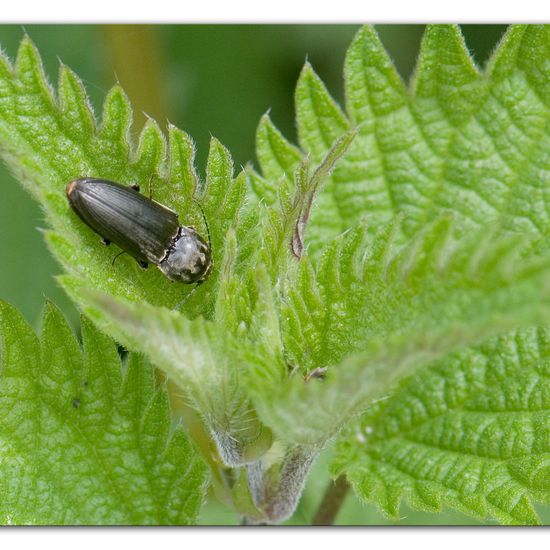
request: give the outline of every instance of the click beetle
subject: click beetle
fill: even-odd
[[[107,180],[90,177],[83,177],[71,181],[67,184],[66,193],[70,204],[78,216],[93,230],[101,236],[105,244],[114,243],[136,260],[142,268],[147,268],[149,264],[154,264],[171,280],[186,283],[202,283],[208,278],[213,266],[210,243],[206,242],[194,229],[180,224],[176,213],[165,206],[140,194],[138,186],[127,186]]]

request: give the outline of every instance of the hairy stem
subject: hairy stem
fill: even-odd
[[[291,517],[295,510],[302,492],[307,475],[319,451],[315,449],[302,446],[297,446],[288,450],[278,472],[273,472],[272,470],[264,471],[261,461],[251,464],[247,468],[247,475],[250,489],[255,506],[262,512],[265,521],[271,523],[279,523]]]
[[[311,524],[316,526],[325,525],[332,525],[334,522],[344,502],[350,488],[350,486],[345,476],[339,476],[335,481],[331,481],[326,490],[320,505]]]

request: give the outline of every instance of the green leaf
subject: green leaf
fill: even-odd
[[[386,392],[394,381],[431,359],[460,346],[467,345],[512,328],[549,320],[550,288],[548,284],[550,260],[521,257],[529,242],[514,236],[499,236],[496,230],[473,233],[466,238],[452,239],[454,225],[449,217],[443,217],[428,227],[406,246],[399,248],[391,241],[397,227],[390,225],[370,239],[365,227],[354,228],[328,246],[316,269],[304,258],[286,285],[286,296],[282,303],[280,317],[287,320],[281,328],[286,360],[293,372],[305,374],[305,380],[297,376],[275,383],[274,379],[257,378],[252,385],[256,394],[256,405],[265,423],[272,427],[281,438],[301,444],[321,445],[354,415],[365,409],[371,401]],[[309,380],[308,374],[329,366],[327,381]]]
[[[334,194],[339,206],[340,215],[344,221],[355,223],[363,216],[367,216],[373,227],[390,219],[400,209],[398,203],[400,194],[393,182],[398,174],[404,175],[403,150],[414,138],[410,137],[410,120],[408,111],[406,90],[376,33],[371,27],[364,27],[357,34],[346,55],[344,70],[346,97],[346,109],[351,120],[359,129],[359,135],[352,150],[338,174],[339,180],[334,189]],[[386,157],[390,152],[400,156],[399,161],[394,164],[387,162]],[[407,187],[412,190],[410,182]]]
[[[172,307],[178,305],[190,289],[173,283],[155,268],[143,272],[132,258],[123,256],[112,266],[117,250],[101,245],[101,239],[81,222],[71,210],[65,195],[65,185],[71,180],[85,175],[104,178],[128,184],[140,184],[143,193],[152,195],[154,199],[176,210],[183,225],[194,225],[205,238],[210,233],[215,264],[220,261],[225,233],[229,227],[234,227],[239,238],[245,235],[252,239],[250,217],[242,216],[243,227],[239,228],[239,211],[243,208],[246,179],[244,172],[233,178],[231,156],[216,139],[212,141],[205,186],[199,184],[193,165],[194,147],[190,137],[170,125],[168,144],[157,124],[149,119],[141,132],[136,148],[130,138],[132,110],[123,90],[117,85],[112,88],[105,99],[101,123],[97,126],[81,81],[66,66],[61,66],[57,96],[44,75],[40,58],[31,40],[26,37],[22,41],[14,69],[2,55],[0,62],[0,143],[3,157],[25,186],[43,206],[50,229],[45,235],[51,250],[67,271],[84,279],[90,287],[139,302],[143,301]],[[213,275],[187,303],[186,310],[191,316],[212,314],[214,299],[211,291],[216,285],[216,270]],[[200,210],[193,197],[200,199],[209,227],[205,223]]]
[[[295,97],[299,139],[303,149],[311,153],[314,160],[318,162],[323,158],[326,152],[339,137],[349,129],[349,124],[338,106],[330,96],[323,83],[315,73],[310,64],[306,63],[301,73],[296,88]]]
[[[243,349],[248,343],[244,340],[238,341],[231,333],[219,325],[200,318],[191,321],[176,312],[143,304],[138,306],[95,292],[81,290],[83,296],[87,297],[85,312],[96,322],[130,349],[139,350],[151,357],[155,362],[185,394],[187,400],[200,414],[218,450],[222,462],[228,466],[238,466],[252,461],[272,443],[270,433],[259,421],[242,382],[242,375],[237,359],[245,353]],[[81,281],[65,278],[65,285],[77,292]]]
[[[331,97],[323,84],[310,65],[306,63],[300,75],[295,92],[296,117],[299,140],[302,147],[315,163],[319,163],[338,139],[352,128],[340,108]],[[310,249],[318,249],[329,238],[345,229],[338,203],[334,196],[336,173],[324,184],[325,192],[319,194],[316,198],[316,206],[312,212],[310,221],[308,225],[312,228],[308,237]]]
[[[253,187],[258,197],[271,203],[275,201],[278,189],[283,186],[290,192],[293,188],[294,182],[293,178],[297,165],[303,160],[301,151],[288,142],[274,125],[266,113],[261,119],[257,129],[256,138],[256,153],[264,176],[263,185],[257,185]]]
[[[550,350],[550,334],[547,329],[531,328],[495,339],[477,348],[464,350],[437,362],[417,376],[403,381],[389,398],[378,403],[342,434],[337,445],[337,457],[331,468],[334,476],[344,471],[359,496],[364,500],[377,503],[388,516],[398,518],[400,500],[406,500],[413,508],[437,512],[447,505],[479,519],[495,519],[504,524],[537,524],[539,520],[533,506],[534,501],[550,503],[550,380],[548,366]]]
[[[411,91],[406,90],[373,28],[366,25],[358,32],[347,53],[344,72],[346,88],[346,115],[339,109],[309,65],[304,68],[296,93],[296,107],[300,142],[305,151],[317,159],[321,158],[335,138],[351,126],[357,126],[359,134],[319,196],[311,220],[310,252],[315,257],[325,242],[367,217],[373,230],[399,213],[406,213],[403,229],[409,236],[444,210],[450,210],[460,217],[459,226],[462,231],[499,219],[511,229],[546,234],[549,223],[544,173],[547,168],[550,92],[543,67],[548,57],[548,25],[511,26],[482,75],[474,65],[458,27],[451,25],[429,25],[425,33]]]
[[[548,26],[512,26],[483,72],[474,65],[457,26],[432,24],[425,33],[412,86],[407,90],[372,27],[361,28],[347,52],[345,64],[346,109],[342,111],[308,63],[300,75],[295,95],[299,149],[289,143],[265,115],[260,122],[256,136],[261,175],[249,167],[235,177],[230,153],[214,138],[211,142],[204,184],[194,170],[194,146],[188,135],[170,126],[167,141],[154,120],[146,123],[136,147],[130,138],[132,110],[122,90],[115,86],[106,98],[101,124],[97,124],[78,78],[63,67],[56,96],[46,81],[36,51],[28,39],[23,40],[14,70],[4,58],[0,63],[0,149],[4,158],[44,207],[50,228],[47,241],[67,273],[61,279],[67,290],[96,323],[131,349],[144,352],[176,381],[187,402],[198,411],[217,449],[210,458],[219,479],[227,479],[218,463],[234,468],[247,464],[249,488],[237,487],[232,495],[239,508],[277,522],[292,513],[308,468],[322,446],[357,415],[377,410],[383,423],[387,409],[372,405],[407,375],[412,384],[424,376],[431,361],[445,362],[476,352],[487,338],[548,321],[548,205],[547,188],[550,85],[546,69],[549,52]],[[87,174],[152,188],[154,199],[177,210],[182,221],[211,236],[214,259],[213,275],[185,302],[184,315],[173,311],[191,289],[169,283],[155,268],[143,273],[128,256],[111,267],[112,255],[69,209],[63,192],[67,180]],[[445,504],[505,522],[534,522],[527,500],[534,496],[547,502],[539,473],[518,467],[518,476],[535,480],[520,493],[495,485],[487,469],[468,470],[470,461],[459,454],[452,472],[458,483],[483,482],[491,491],[473,497],[437,477],[424,479],[423,468],[438,456],[436,448],[406,474],[421,480],[412,491],[387,468],[355,486],[394,515],[402,496],[424,502],[429,510]],[[362,441],[344,436],[348,446],[339,458],[340,472],[366,470]],[[390,451],[407,459],[407,444],[400,439]],[[536,446],[545,442],[545,432],[536,431]],[[270,454],[271,428],[279,440]],[[195,200],[199,200],[206,214],[207,225]],[[486,440],[499,443],[497,430]],[[514,337],[501,336],[503,347]],[[231,477],[243,481],[242,471]]]
[[[309,158],[303,159],[295,172],[292,188],[286,185],[278,188],[278,202],[263,208],[261,212],[264,223],[258,239],[263,245],[260,255],[261,259],[265,262],[274,281],[288,270],[288,261],[292,255],[294,260],[301,258],[304,247],[304,237],[307,228],[311,226],[311,216],[314,204],[321,190],[326,183],[334,167],[349,148],[356,135],[356,131],[352,130],[345,133],[336,140],[310,175],[310,163]]]
[[[506,36],[501,47],[496,50],[490,66],[495,72],[487,72],[486,92],[478,91],[479,97],[483,98],[468,121],[460,126],[460,132],[455,132],[450,143],[440,185],[433,195],[431,211],[450,208],[458,212],[463,230],[491,219],[502,219],[511,229],[545,234],[547,230],[547,215],[539,213],[545,210],[544,180],[540,178],[547,160],[541,153],[548,139],[549,104],[545,101],[545,83],[529,78],[528,70],[512,59],[515,55]],[[521,34],[512,30],[520,46],[533,40],[542,41],[548,32],[546,27],[531,26]],[[524,54],[538,65],[545,63],[548,54],[542,47]]]
[[[3,524],[89,524],[194,524],[206,492],[207,474],[206,466],[180,427],[172,427],[166,389],[155,385],[154,370],[138,355],[129,356],[123,371],[116,348],[110,339],[95,330],[86,319],[82,319],[83,351],[59,311],[49,304],[45,310],[41,339],[37,338],[32,330],[13,307],[0,302],[0,327],[2,356],[0,382],[0,436],[2,451],[0,462],[0,517]]]
[[[239,254],[239,264],[244,266],[250,254],[250,247],[254,245],[257,213],[245,208],[245,198],[247,187],[247,179],[243,170],[233,178],[233,162],[229,151],[216,139],[212,138],[208,157],[205,188],[201,190],[200,195],[208,226],[203,233],[210,235],[214,267],[222,263],[225,239],[228,232],[233,229],[240,245]],[[214,268],[207,281],[201,285],[202,289],[193,295],[186,308],[194,309],[195,314],[201,313],[210,318],[214,312],[217,284],[220,271]],[[195,224],[196,227],[204,227],[206,221],[201,221],[200,225]]]
[[[252,208],[245,209],[247,178],[243,171],[234,178],[232,156],[218,140],[212,138],[204,183],[199,182],[194,167],[194,145],[190,137],[173,126],[169,126],[168,145],[156,122],[148,120],[141,133],[136,148],[130,138],[132,109],[121,87],[115,86],[106,97],[101,124],[97,128],[80,81],[68,68],[61,67],[58,102],[43,73],[41,62],[35,47],[27,37],[21,43],[15,72],[3,57],[0,86],[6,93],[0,104],[0,141],[5,158],[10,166],[19,173],[21,181],[42,203],[50,229],[46,233],[47,243],[70,276],[60,278],[75,301],[82,306],[88,304],[90,290],[101,291],[106,296],[159,306],[178,306],[192,289],[172,282],[154,268],[142,272],[132,258],[124,255],[112,266],[115,251],[102,245],[99,237],[83,224],[71,210],[65,195],[65,183],[79,176],[88,175],[141,185],[143,192],[178,211],[182,223],[194,226],[211,241],[215,268],[211,276],[186,302],[185,311],[189,317],[212,317],[216,309],[218,280],[223,259],[227,233],[234,235],[238,248],[235,259],[237,275],[246,269],[257,247],[258,212]],[[236,426],[246,450],[241,460],[251,460],[247,453],[254,453],[256,440],[269,442],[269,433],[259,425],[246,394],[237,384],[237,371],[228,366],[229,355],[218,365],[209,351],[210,337],[217,339],[225,328],[205,323],[203,318],[183,330],[191,340],[198,334],[196,343],[206,354],[206,363],[212,367],[204,382],[208,384],[214,379],[211,396],[204,396],[202,379],[178,376],[182,363],[169,362],[163,349],[163,339],[154,340],[165,329],[163,309],[141,307],[139,312],[148,314],[147,320],[141,319],[135,332],[144,342],[122,337],[120,328],[110,331],[134,349],[144,350],[182,385],[186,395],[200,411],[215,437],[223,439],[222,449],[235,445],[231,437],[234,415],[240,419]],[[109,325],[111,318],[107,312],[101,319],[97,307],[94,313],[98,324]],[[177,332],[167,330],[166,339],[177,340]],[[187,344],[183,341],[181,354],[185,365]],[[228,462],[236,462],[235,452],[229,451]],[[206,220],[195,202],[199,200]],[[218,399],[227,390],[227,399]],[[226,339],[220,338],[218,347],[222,346]]]
[[[429,133],[430,144],[440,153],[445,151],[450,132],[445,128],[456,127],[468,122],[474,110],[478,109],[481,102],[486,99],[485,86],[470,56],[458,26],[448,25],[429,25],[426,30],[422,42],[420,55],[416,69],[413,87],[415,98],[420,108],[418,113],[421,117],[423,113],[436,105],[442,119],[448,124],[442,124],[437,130],[442,133],[436,141],[434,131]]]

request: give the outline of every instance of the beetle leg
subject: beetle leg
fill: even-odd
[[[292,378],[298,371],[300,367],[298,364],[294,365],[294,366],[290,364],[287,363],[287,366],[289,378]]]
[[[134,190],[138,192],[140,191],[140,186],[137,184],[132,184],[130,187]]]
[[[111,241],[108,239],[103,237],[101,240],[102,244],[105,244],[103,245],[107,246],[111,244]]]
[[[317,379],[324,380],[326,377],[327,369],[328,371],[327,367],[317,367],[312,370],[307,372],[304,376],[304,381],[307,382],[312,379]]]
[[[148,262],[142,260],[138,260],[138,262],[139,266],[143,269],[147,269],[149,265]]]
[[[117,258],[126,252],[124,251],[122,251],[114,257],[112,261],[111,265],[114,266],[114,264]]]
[[[200,281],[195,284],[195,285],[178,304],[177,303],[176,309],[178,309],[186,303],[188,299],[192,296],[197,289],[202,283],[204,281]]]

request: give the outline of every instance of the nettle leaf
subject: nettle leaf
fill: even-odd
[[[548,226],[546,189],[548,167],[547,148],[550,128],[548,124],[550,111],[548,78],[541,77],[541,68],[545,65],[550,54],[548,38],[550,30],[547,26],[533,26],[511,27],[490,61],[484,78],[485,84],[474,89],[467,86],[472,114],[467,123],[462,125],[459,132],[455,132],[450,142],[441,182],[433,196],[431,209],[452,208],[459,213],[463,230],[485,223],[488,219],[501,218],[514,230],[546,234]]]
[[[294,188],[294,173],[297,166],[302,161],[302,154],[300,150],[288,142],[275,126],[267,114],[261,118],[256,135],[256,154],[263,173],[263,180],[252,180],[254,190],[258,197],[270,203],[275,202],[278,190],[282,187],[289,191]]]
[[[504,236],[497,226],[470,232],[467,236],[456,238],[456,222],[452,216],[445,215],[428,225],[404,246],[398,246],[395,241],[400,227],[399,221],[383,225],[376,234],[370,236],[364,223],[352,229],[328,244],[315,267],[306,257],[286,282],[285,296],[281,308],[281,316],[288,320],[282,328],[288,359],[305,371],[337,363],[347,355],[359,350],[374,338],[411,330],[426,331],[444,331],[446,326],[463,320],[470,325],[477,318],[481,324],[491,323],[491,318],[502,306],[519,309],[512,315],[519,320],[518,311],[544,304],[547,287],[546,278],[549,260],[525,256],[532,239],[510,234]]]
[[[185,398],[200,414],[216,445],[223,465],[236,466],[252,461],[271,444],[271,433],[260,422],[242,384],[242,373],[237,359],[245,353],[246,340],[238,340],[228,331],[219,325],[200,318],[190,321],[177,312],[144,304],[136,306],[130,302],[114,299],[107,295],[95,292],[82,292],[87,298],[84,309],[90,317],[130,349],[139,349],[154,359],[155,363],[185,392]],[[66,279],[66,285],[76,288],[80,282]]]
[[[392,381],[428,359],[421,352],[433,352],[432,344],[442,353],[448,337],[454,345],[466,344],[473,326],[484,327],[479,333],[480,338],[489,334],[491,323],[497,332],[514,326],[514,289],[516,282],[531,296],[527,301],[535,307],[539,295],[545,295],[544,268],[529,284],[520,266],[529,254],[524,244],[542,254],[548,250],[548,155],[550,82],[545,70],[550,56],[549,26],[511,26],[482,73],[472,61],[457,25],[428,25],[420,52],[417,68],[409,91],[398,75],[376,33],[371,27],[361,28],[345,56],[346,109],[344,113],[332,99],[310,66],[304,67],[296,95],[299,142],[305,154],[315,159],[323,158],[338,131],[357,128],[357,135],[327,182],[324,183],[312,211],[306,253],[295,273],[289,277],[282,300],[281,328],[291,372],[303,372],[309,380],[305,385],[298,378],[286,383],[287,387],[265,402],[267,383],[257,383],[259,410],[275,431],[297,441],[315,442],[353,410],[365,387],[372,390],[367,400],[388,393]],[[404,479],[385,478],[380,468],[375,500],[394,512]],[[385,283],[393,280],[387,257],[377,266],[384,270],[377,284],[375,270],[362,277],[356,275],[358,265],[378,252],[392,259],[389,264],[407,274],[396,286]],[[279,149],[262,147],[261,174],[255,177],[254,189],[265,201],[273,200],[274,194],[261,194],[262,177],[281,166]],[[521,520],[486,507],[475,515],[504,521],[534,521],[536,516],[526,513]],[[451,270],[456,269],[456,279],[446,280],[446,271],[440,269],[449,253],[458,252]],[[437,224],[446,220],[440,214],[451,211],[455,222],[438,236]],[[396,215],[403,215],[390,247],[386,237]],[[285,175],[304,161],[286,155]],[[371,479],[366,476],[354,486],[369,495]],[[351,453],[357,441],[348,438],[339,462],[345,463],[345,452]],[[486,267],[475,271],[481,279],[472,285],[471,269],[479,261]],[[326,381],[308,377],[324,373],[318,367],[329,366]],[[516,262],[519,272],[515,284],[509,268]],[[277,183],[282,190],[288,187],[287,178],[280,176]],[[364,356],[357,350],[372,346],[374,351]],[[425,463],[434,458],[426,448]],[[527,239],[522,246],[512,235]],[[354,464],[354,473],[362,469],[359,461]],[[529,324],[529,312],[519,324]],[[407,368],[400,364],[410,354]],[[543,321],[547,313],[533,317]]]
[[[16,310],[5,303],[0,303],[1,364],[0,385],[0,436],[2,451],[0,459],[0,517],[3,524],[195,524],[207,487],[207,467],[181,428],[172,426],[166,389],[156,385],[154,370],[141,356],[133,355],[128,358],[123,369],[114,343],[95,329],[85,318],[82,322],[83,350],[59,310],[48,304],[44,314],[42,334],[39,339]]]
[[[474,233],[459,239],[452,238],[454,224],[447,215],[429,226],[407,246],[397,249],[392,239],[398,228],[390,225],[371,238],[363,225],[349,231],[327,248],[316,269],[305,258],[288,282],[287,301],[281,305],[282,336],[291,378],[274,384],[274,379],[259,378],[253,385],[257,393],[256,404],[264,421],[286,440],[319,447],[348,420],[386,392],[393,381],[417,368],[432,358],[515,327],[549,320],[550,311],[549,259],[521,257],[522,250],[529,248],[529,242],[514,236],[499,236],[495,230]],[[318,370],[328,368],[327,380],[315,380]]]
[[[204,184],[198,181],[194,168],[194,146],[187,134],[169,126],[167,141],[155,121],[147,122],[135,147],[129,136],[132,112],[124,92],[116,85],[106,97],[101,123],[96,122],[79,79],[63,66],[56,93],[46,81],[36,49],[24,38],[14,68],[3,57],[0,63],[0,152],[31,193],[43,204],[49,226],[47,241],[67,273],[60,280],[91,319],[131,349],[143,352],[175,380],[190,405],[197,409],[217,448],[213,470],[250,464],[246,471],[249,492],[241,488],[232,494],[256,518],[280,522],[293,511],[309,467],[322,446],[353,418],[377,410],[377,421],[385,422],[386,408],[372,405],[407,375],[411,385],[433,371],[421,367],[478,352],[485,339],[548,321],[548,205],[546,189],[550,125],[548,64],[548,26],[512,26],[482,74],[472,62],[457,26],[433,25],[426,30],[412,87],[407,90],[372,27],[362,27],[348,50],[344,70],[346,106],[341,110],[309,63],[302,70],[295,93],[299,149],[287,141],[266,114],[259,123],[256,140],[261,174],[249,167],[235,177],[230,154],[215,138],[211,142]],[[190,289],[171,283],[154,268],[143,273],[132,259],[124,256],[112,268],[113,253],[70,212],[63,190],[67,181],[86,174],[152,188],[154,199],[175,209],[183,222],[207,233],[197,199],[208,217],[215,265],[211,278],[185,303],[183,315],[175,310]],[[500,506],[459,503],[477,498],[467,483],[482,482],[485,469],[468,470],[470,462],[460,453],[450,474],[458,485],[461,471],[469,472],[460,499],[448,496],[456,487],[436,476],[413,490],[388,467],[364,479],[356,472],[371,472],[372,452],[353,431],[340,434],[339,474],[348,472],[361,495],[369,495],[393,514],[401,495],[422,495],[434,510],[438,502],[506,522],[536,520],[524,503],[529,494],[546,501],[544,485],[530,469],[515,469],[524,491],[515,511],[514,494],[487,482]],[[437,446],[408,469],[406,480],[421,479],[438,450]],[[282,460],[265,455],[271,444],[271,429],[275,435]],[[504,392],[503,377],[487,383],[487,392]],[[532,445],[544,444],[545,433],[536,431]],[[490,410],[491,422],[498,426],[500,413]],[[486,436],[497,443],[500,434],[496,429]],[[512,334],[499,340],[505,346],[515,338]],[[242,470],[231,479],[244,480]]]
[[[405,500],[414,508],[436,512],[448,505],[478,519],[493,518],[504,524],[534,524],[539,522],[532,501],[550,503],[550,378],[549,374],[550,334],[546,328],[532,328],[494,339],[479,347],[462,351],[436,362],[417,376],[403,381],[389,398],[379,402],[347,429],[337,446],[337,458],[332,467],[334,475],[345,471],[358,495],[367,501],[376,502],[388,516],[398,518],[400,500]]]
[[[294,173],[294,181],[292,186],[279,186],[277,203],[264,207],[260,206],[263,224],[258,238],[263,245],[260,257],[267,266],[274,282],[289,270],[288,261],[292,256],[293,260],[300,259],[303,253],[306,234],[314,204],[334,167],[349,148],[357,133],[353,130],[345,133],[336,140],[317,165],[311,166],[309,157],[303,160]],[[306,239],[309,243],[309,232]]]
[[[510,229],[546,235],[549,226],[547,188],[550,92],[544,67],[550,54],[549,26],[540,25],[511,26],[482,74],[473,63],[458,27],[450,25],[430,25],[425,33],[411,90],[407,90],[373,28],[367,25],[359,31],[347,52],[344,69],[346,112],[341,111],[309,64],[302,71],[296,93],[296,111],[300,146],[317,161],[327,152],[336,138],[350,128],[357,127],[358,134],[318,197],[309,228],[309,252],[315,258],[328,240],[367,218],[371,232],[398,214],[404,213],[403,233],[410,236],[440,213],[449,210],[460,217],[456,228],[462,232],[499,219]],[[267,179],[273,175],[273,166],[281,165],[281,146],[266,147],[262,138],[259,154],[262,173]],[[300,161],[288,154],[284,159],[287,175]],[[264,123],[257,132],[262,137],[266,132]],[[256,188],[261,188],[261,179],[256,178]]]
[[[192,287],[171,282],[155,268],[143,271],[130,256],[122,256],[113,267],[112,262],[118,251],[102,245],[99,237],[83,224],[70,208],[64,191],[67,182],[79,176],[88,175],[141,186],[142,192],[177,211],[183,224],[195,226],[205,237],[211,237],[214,269],[209,278],[185,304],[186,316],[212,318],[216,308],[216,289],[224,254],[226,234],[231,231],[238,244],[235,273],[244,270],[256,248],[255,231],[258,225],[258,213],[245,205],[247,178],[244,172],[234,177],[231,155],[217,139],[211,140],[204,183],[199,182],[194,167],[194,144],[188,135],[169,124],[167,141],[154,120],[148,120],[141,133],[136,148],[130,138],[132,111],[127,97],[119,86],[114,86],[105,99],[101,124],[97,125],[78,77],[65,67],[61,66],[57,96],[46,81],[38,53],[29,39],[23,38],[14,69],[2,57],[0,76],[0,145],[3,156],[25,186],[42,203],[50,230],[45,232],[49,246],[68,274],[59,278],[67,291],[79,306],[87,305],[89,290],[100,291],[108,296],[156,306],[146,310],[151,317],[141,322],[141,328],[150,327],[150,331],[141,331],[145,343],[132,347],[156,360],[163,352],[150,352],[164,347],[160,340],[153,345],[154,335],[161,334],[163,311],[159,306],[178,307]],[[245,423],[249,422],[248,400],[240,389],[235,411]],[[208,418],[227,403],[210,401],[215,404],[215,410],[198,409]],[[197,396],[199,380],[195,379],[191,399]],[[181,366],[173,363],[165,369],[172,374]],[[111,317],[105,312],[105,318],[96,321],[108,325]],[[235,386],[218,373],[228,385],[227,390],[232,391]],[[231,411],[224,411],[224,418],[231,415]],[[221,334],[220,327],[216,327],[215,334]],[[207,227],[200,208],[205,212]],[[219,383],[214,389],[221,392]]]
[[[239,214],[243,207],[246,178],[244,172],[234,178],[231,155],[216,139],[212,140],[208,159],[206,183],[200,185],[194,169],[194,144],[187,134],[170,125],[167,141],[156,123],[150,119],[143,128],[136,148],[130,138],[132,112],[128,99],[119,85],[114,86],[106,97],[101,122],[96,122],[80,79],[65,66],[60,68],[58,89],[54,91],[46,80],[38,53],[30,40],[26,36],[22,41],[14,68],[3,55],[0,60],[0,149],[3,157],[27,189],[42,204],[50,230],[46,232],[47,241],[53,253],[67,271],[86,281],[87,286],[136,301],[173,307],[180,303],[190,287],[172,283],[155,268],[143,272],[131,257],[121,256],[114,267],[110,264],[119,250],[101,245],[99,237],[83,224],[71,210],[65,195],[65,186],[70,180],[87,175],[141,186],[141,191],[178,212],[182,224],[195,226],[205,238],[208,232],[200,210],[193,197],[200,201],[207,217],[215,264],[221,261],[225,232],[233,226],[238,237],[250,235],[253,224],[243,213],[243,227],[237,230]],[[212,315],[214,304],[212,289],[216,287],[217,271],[186,304],[186,311],[193,316],[199,314]]]

